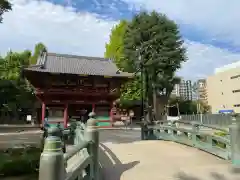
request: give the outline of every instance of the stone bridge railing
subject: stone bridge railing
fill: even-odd
[[[166,121],[161,121],[155,122],[155,125],[142,125],[142,139],[145,140],[154,139],[172,141],[194,147],[200,149],[227,160],[231,160],[234,167],[240,167],[240,122],[236,121],[233,121],[233,124],[228,127],[230,128],[223,128],[206,125],[195,122],[184,121],[178,120],[180,121],[168,121],[164,120]],[[235,118],[232,119],[236,120]]]
[[[61,132],[59,128],[52,128],[48,130],[49,133],[47,138],[45,140],[44,148],[40,158],[39,176],[39,180],[97,180],[101,179],[99,169],[100,169],[99,162],[98,152],[99,142],[99,133],[96,126],[96,119],[90,118],[87,122],[86,128],[83,124],[77,124],[72,133],[70,132],[69,136],[70,136],[72,141],[74,142],[72,146],[67,147],[67,152],[63,153],[62,149],[63,143],[61,136]]]

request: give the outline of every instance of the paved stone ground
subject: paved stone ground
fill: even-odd
[[[108,130],[108,131],[101,131],[100,160],[104,170],[105,180],[166,180],[170,179],[189,180],[236,180],[240,178],[240,174],[233,174],[230,170],[230,164],[229,162],[197,149],[172,142],[162,141],[139,141],[140,133],[136,131]]]
[[[40,143],[41,138],[41,134],[43,134],[39,131],[27,131],[29,132],[15,133],[0,133],[0,148],[4,148],[3,149],[25,144],[31,145],[35,145]]]

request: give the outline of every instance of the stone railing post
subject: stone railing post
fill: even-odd
[[[187,135],[190,137],[191,135],[192,142],[194,146],[197,142],[197,134],[198,134],[200,129],[199,124],[200,123],[198,123],[194,121],[190,124],[192,124],[192,133]]]
[[[145,118],[142,118],[141,123],[141,140],[147,140],[148,136],[148,129],[147,122],[143,119]]]
[[[240,140],[239,142],[240,136],[240,127],[239,116],[238,118],[237,114],[233,114],[232,117],[232,123],[229,128],[230,136],[231,154],[231,159],[232,165],[234,170],[240,170]]]
[[[39,180],[64,180],[65,178],[65,166],[62,148],[61,133],[59,128],[50,128],[48,131],[48,136],[45,140],[44,148],[40,158],[39,178]]]
[[[90,178],[94,180],[98,180],[99,178],[100,173],[99,172],[99,136],[99,132],[97,128],[97,120],[94,118],[96,113],[92,112],[89,114],[89,118],[87,122],[86,133],[86,140],[90,142],[90,144],[88,148],[88,151],[90,155],[92,158],[92,163],[90,166]]]

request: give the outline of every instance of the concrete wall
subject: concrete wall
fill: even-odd
[[[214,75],[207,78],[207,89],[208,103],[212,108],[212,113],[218,113],[219,110],[233,110],[237,113],[240,113],[240,72],[240,67],[236,67],[238,68],[234,68],[226,70],[222,72],[219,72]],[[239,90],[239,92],[235,92],[233,91]],[[236,78],[230,78],[234,76]],[[236,77],[238,74],[239,76],[239,77]]]

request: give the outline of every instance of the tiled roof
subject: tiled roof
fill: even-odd
[[[43,52],[39,58],[37,64],[24,69],[26,70],[55,73],[73,74],[84,75],[108,76],[117,77],[130,77],[134,75],[131,73],[123,72],[119,71],[116,65],[109,59],[94,57],[80,56],[61,54]]]

